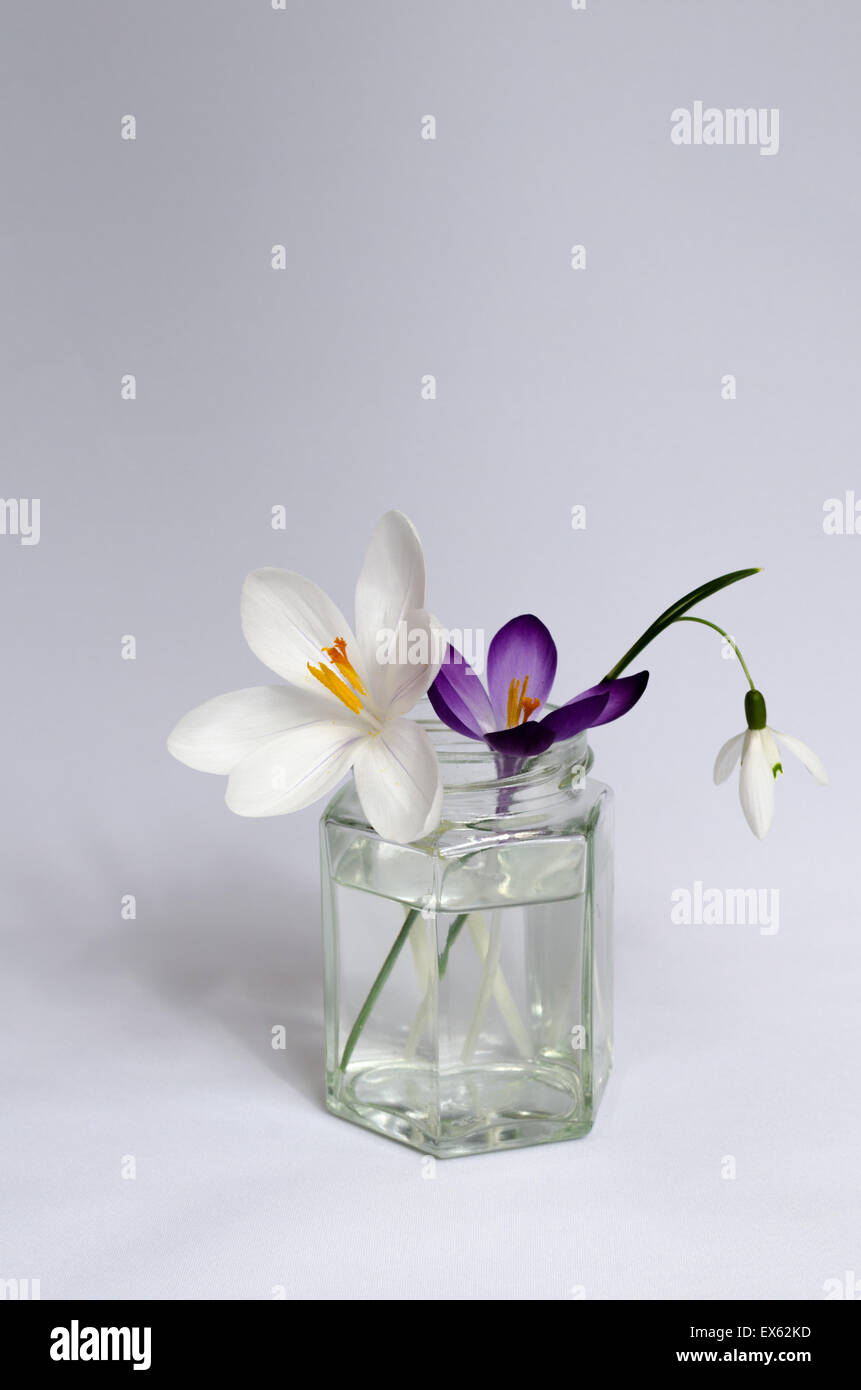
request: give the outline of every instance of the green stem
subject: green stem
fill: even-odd
[[[757,690],[741,652],[733,639],[723,629],[713,622],[694,616],[682,616],[673,621],[688,621],[707,626],[722,636],[733,649],[752,690]]]
[[[743,570],[736,571],[707,582],[674,603],[658,617],[608,673],[604,678],[605,682],[616,679],[647,645],[673,622],[677,620],[692,607],[729,585],[759,572],[759,568],[751,568]]]
[[[340,1063],[340,1071],[345,1072],[357,1043],[382,989],[386,983],[420,913],[420,909],[410,909],[400,930],[380,970],[358,1015],[345,1045]],[[439,960],[438,974],[440,979],[444,976],[447,967],[449,954],[454,943],[468,919],[468,914],[459,914],[449,929],[444,949]]]
[[[456,917],[449,930],[444,948],[439,958],[438,975],[440,980],[445,976],[449,955],[453,945],[468,919],[468,914],[461,914]]]
[[[408,938],[417,918],[420,914],[419,909],[410,909],[400,930],[380,970],[358,1015],[345,1045],[340,1064],[340,1071],[345,1072],[358,1040],[379,995],[393,969],[399,955]]]

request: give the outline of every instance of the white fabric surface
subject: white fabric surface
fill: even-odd
[[[855,1267],[858,1233],[857,980],[857,944],[797,919],[769,938],[749,928],[670,927],[667,896],[620,882],[617,1067],[593,1133],[583,1141],[437,1163],[328,1115],[322,1103],[322,1036],[313,814],[256,825],[254,835],[218,805],[216,781],[202,778],[191,797],[197,826],[211,837],[162,874],[141,845],[137,919],[122,922],[118,902],[134,873],[106,857],[82,859],[60,879],[47,858],[43,874],[24,884],[8,937],[1,1006],[5,1030],[2,1276],[40,1278],[42,1297],[537,1298],[822,1298],[824,1281]],[[163,836],[178,846],[188,831],[186,770],[178,768]],[[271,1049],[271,1028],[286,1025],[287,1049]],[[720,1176],[727,1154],[737,1161],[734,1181]],[[128,1155],[135,1159],[136,1178],[121,1176]]]

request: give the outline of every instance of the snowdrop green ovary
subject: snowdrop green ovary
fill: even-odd
[[[411,632],[425,632],[427,654],[435,652],[436,620],[425,610],[425,560],[416,530],[403,514],[391,510],[375,527],[356,587],[356,634],[335,604],[316,584],[300,575],[272,568],[251,572],[243,586],[241,610],[243,632],[253,652],[288,684],[237,691],[209,701],[181,719],[167,740],[170,752],[191,768],[228,775],[227,804],[237,814],[257,817],[297,811],[328,794],[351,767],[354,771],[357,792],[368,821],[382,837],[402,844],[422,837],[438,824],[442,799],[441,772],[430,740],[416,722],[403,717],[423,696],[436,675],[438,663],[378,659],[378,633],[406,624]]]

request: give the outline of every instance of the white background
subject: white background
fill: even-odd
[[[860,9],[848,0],[665,0],[501,2],[319,0],[274,12],[267,0],[6,6],[2,95],[6,299],[2,494],[41,498],[40,544],[1,535],[3,674],[1,1278],[38,1279],[46,1297],[614,1298],[823,1298],[825,1282],[859,1268],[858,626],[859,537],[823,532],[823,503],[858,488]],[[447,624],[494,629],[518,611],[538,611],[558,638],[561,699],[596,681],[665,604],[714,574],[756,563],[765,570],[703,609],[738,639],[777,724],[813,744],[833,776],[826,791],[788,763],[771,836],[759,844],[745,827],[734,786],[711,786],[714,752],[742,723],[743,677],[708,631],[682,626],[649,651],[650,689],[632,716],[595,734],[596,774],[617,790],[617,1066],[594,1131],[585,1141],[436,1164],[327,1115],[322,1100],[322,1008],[315,808],[289,819],[244,822],[225,811],[222,783],[171,762],[163,741],[178,716],[211,695],[268,679],[240,638],[237,597],[248,569],[273,563],[313,576],[347,609],[370,527],[392,505],[412,516],[426,544],[430,604]],[[780,149],[673,146],[670,113],[695,103],[780,109]],[[694,885],[780,890],[780,930],[672,924],[671,893]],[[136,374],[137,400],[120,400],[120,377]],[[422,374],[437,376],[437,400],[420,399]],[[136,895],[137,919],[121,920],[121,895]],[[137,140],[120,140],[123,115],[136,115]],[[437,117],[437,141],[420,139],[423,115]],[[275,243],[287,246],[287,270],[269,267]],[[723,374],[737,376],[737,400],[721,399]],[[586,270],[569,268],[575,243],[587,246]],[[587,529],[571,530],[573,505],[587,506]],[[137,660],[120,659],[123,635],[136,637]],[[287,530],[270,527],[275,505],[287,506]],[[287,1026],[287,1049],[269,1046],[276,1024]]]

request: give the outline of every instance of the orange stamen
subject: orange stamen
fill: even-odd
[[[345,706],[355,713],[361,712],[363,706],[358,696],[368,693],[346,654],[346,641],[342,638],[335,638],[333,645],[321,649],[336,669],[332,670],[324,665],[314,666],[309,662],[307,666],[309,672],[337,697]]]
[[[346,653],[346,640],[338,636],[331,647],[323,648],[323,651],[346,678],[355,691],[359,694],[367,694],[366,690],[352,664],[349,660]]]
[[[529,677],[528,673],[523,679],[522,683],[516,678],[512,679],[508,690],[506,710],[507,728],[515,728],[522,721],[527,722],[529,718],[540,705],[540,699],[527,696]]]
[[[506,711],[507,727],[512,728],[517,725],[519,718],[519,692],[520,682],[514,677],[510,683],[507,698],[507,706]]]
[[[349,686],[332,671],[322,665],[316,667],[307,662],[308,671],[343,702],[342,703],[355,713],[359,713],[362,708],[361,702]]]

